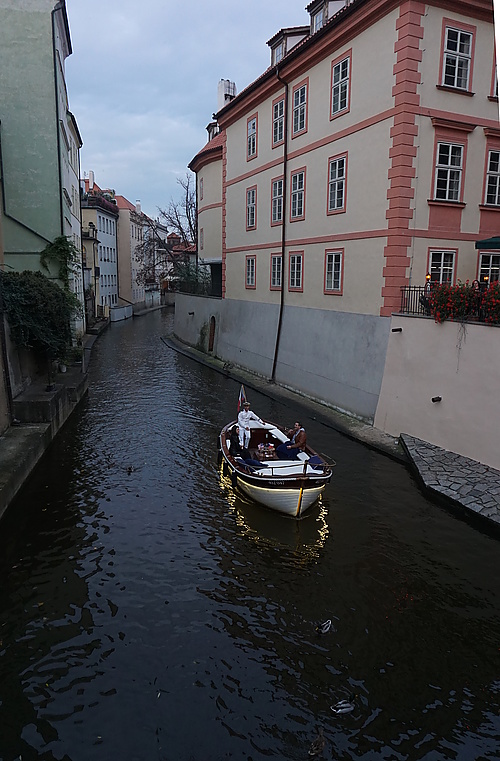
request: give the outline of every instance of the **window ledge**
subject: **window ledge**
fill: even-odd
[[[489,95],[487,100],[498,103],[499,99],[498,96]]]
[[[479,209],[482,210],[495,211],[500,212],[500,205],[486,204],[479,204]]]
[[[475,93],[469,90],[465,90],[457,87],[453,87],[446,85],[436,85],[436,88],[439,90],[462,95],[470,97],[474,97]]]
[[[430,205],[440,206],[444,206],[454,208],[464,208],[467,206],[464,202],[444,200],[438,199],[428,199],[427,203]]]

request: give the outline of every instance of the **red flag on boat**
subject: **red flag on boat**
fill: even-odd
[[[237,411],[239,412],[243,405],[246,400],[246,395],[245,390],[243,385],[241,385],[240,391],[239,393]]]

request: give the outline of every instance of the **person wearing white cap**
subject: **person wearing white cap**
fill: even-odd
[[[254,420],[265,426],[264,422],[250,410],[250,403],[246,400],[243,405],[243,409],[238,413],[239,437],[240,445],[247,450],[250,442],[250,421]]]

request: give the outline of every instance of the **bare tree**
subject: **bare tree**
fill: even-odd
[[[178,235],[185,246],[193,245],[197,248],[197,214],[195,184],[193,173],[187,172],[185,177],[176,179],[182,189],[182,193],[179,200],[171,199],[168,206],[164,209],[158,208],[159,214],[163,222],[170,230]]]
[[[138,270],[137,281],[145,285],[159,284],[164,280],[170,281],[170,287],[186,289],[191,292],[208,292],[210,285],[210,277],[205,268],[199,268],[197,246],[197,209],[193,174],[188,172],[185,177],[176,179],[183,191],[179,200],[171,199],[168,206],[164,209],[158,208],[159,218],[154,221],[142,213],[140,223],[143,228],[143,241],[135,248],[135,256],[140,265]],[[171,246],[167,241],[167,230],[176,235],[180,241]],[[194,254],[196,258],[195,264],[192,260]]]
[[[136,246],[134,256],[139,265],[137,273],[137,282],[142,285],[160,284],[170,273],[175,260],[172,254],[172,250],[166,240],[167,232],[166,227],[142,213],[133,220],[142,228],[142,242]]]

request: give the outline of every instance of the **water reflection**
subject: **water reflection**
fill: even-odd
[[[237,489],[233,488],[230,476],[224,474],[222,464],[219,468],[219,481],[221,492],[235,518],[237,526],[246,537],[257,543],[268,543],[272,545],[287,547],[294,550],[298,560],[304,561],[317,559],[320,551],[328,538],[329,530],[327,521],[328,505],[321,500],[304,516],[299,520],[280,515],[257,504]]]

